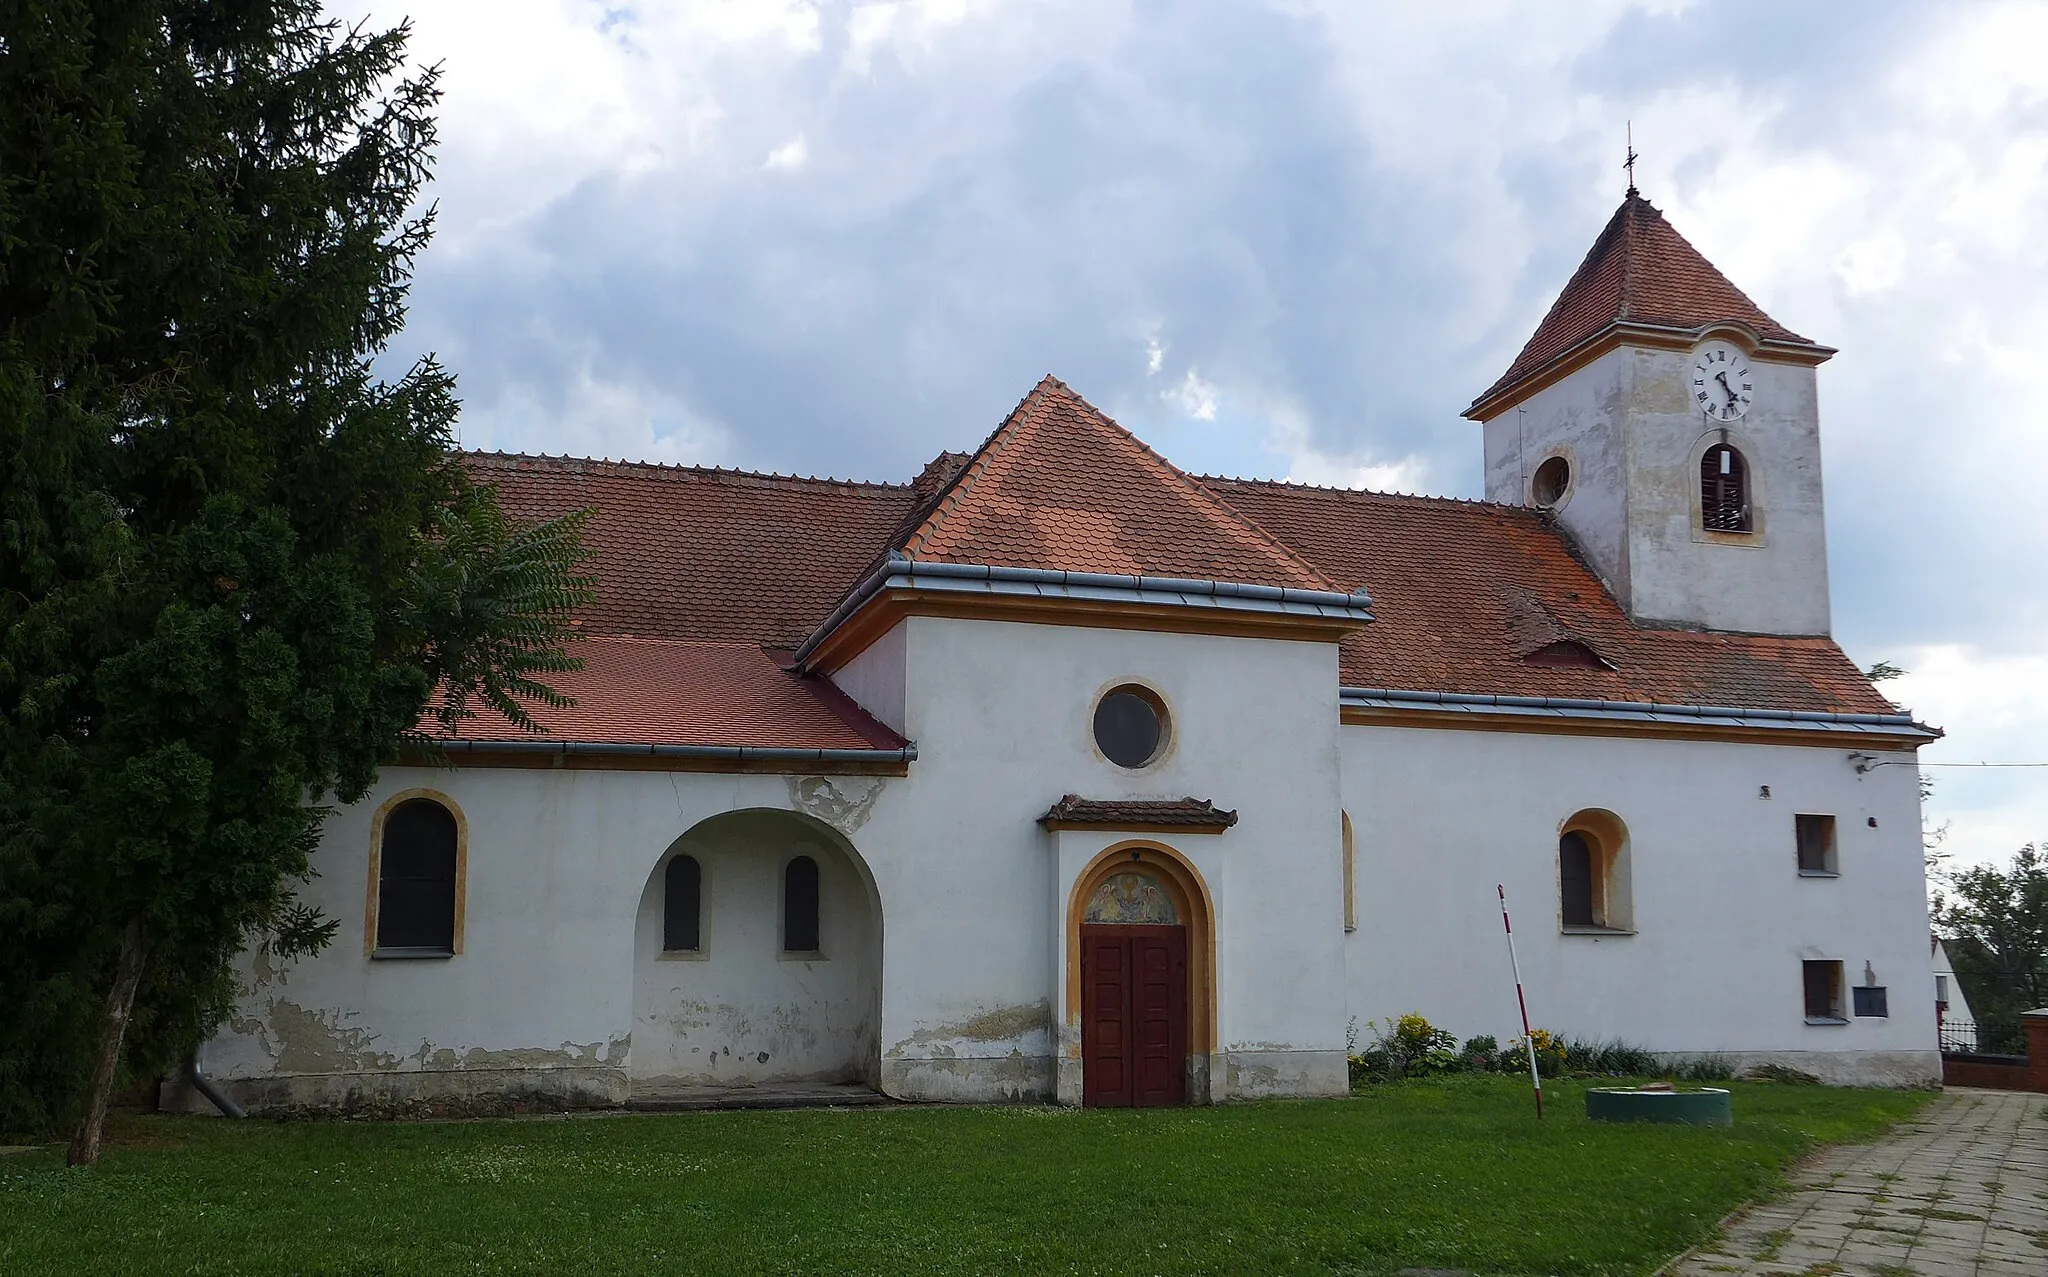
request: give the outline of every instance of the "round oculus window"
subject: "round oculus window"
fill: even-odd
[[[1569,462],[1563,456],[1552,456],[1539,465],[1531,481],[1531,494],[1535,504],[1545,507],[1555,506],[1570,488],[1571,474]]]
[[[1144,767],[1158,758],[1167,740],[1168,724],[1164,705],[1154,693],[1138,685],[1124,685],[1113,689],[1103,697],[1096,707],[1093,725],[1095,742],[1103,754],[1118,766],[1134,769]]]

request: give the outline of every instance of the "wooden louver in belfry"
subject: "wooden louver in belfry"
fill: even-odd
[[[1747,499],[1746,466],[1741,454],[1727,444],[1710,447],[1701,458],[1702,527],[1708,531],[1747,532],[1751,530],[1750,507]]]

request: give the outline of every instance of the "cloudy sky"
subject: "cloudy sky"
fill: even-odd
[[[1925,754],[1932,763],[2048,761],[2048,502],[2042,501],[2048,335],[2048,5],[2037,3],[1368,3],[1364,0],[906,0],[376,1],[375,20],[412,16],[417,55],[445,66],[439,235],[420,267],[404,355],[433,350],[461,376],[467,445],[902,480],[940,449],[972,447],[1043,372],[1054,372],[1189,470],[1478,496],[1478,428],[1456,414],[1505,367],[1620,199],[1623,122],[1634,122],[1641,188],[1695,244],[1784,324],[1843,350],[1821,373],[1837,635],[1859,664],[1886,658],[1913,671],[1887,689],[1950,736]],[[1959,861],[1994,860],[2048,834],[2048,769],[1939,769],[1930,812]]]

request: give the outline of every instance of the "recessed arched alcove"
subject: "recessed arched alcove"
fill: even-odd
[[[769,809],[727,812],[698,823],[665,849],[650,868],[637,913],[634,955],[633,1025],[629,1069],[636,1093],[678,1086],[736,1086],[794,1082],[878,1084],[882,914],[871,876],[853,845],[831,827],[802,814]]]

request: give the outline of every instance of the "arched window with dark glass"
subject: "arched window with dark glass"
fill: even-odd
[[[376,950],[403,954],[446,955],[455,951],[458,865],[458,825],[454,813],[434,799],[421,797],[402,801],[385,816],[380,843]]]
[[[700,863],[689,855],[676,855],[668,863],[664,872],[663,916],[663,951],[668,952],[693,952],[701,949],[701,902],[702,876]]]
[[[1561,915],[1563,926],[1596,926],[1594,890],[1595,857],[1591,843],[1584,833],[1573,831],[1561,835],[1559,846],[1559,876],[1561,896]]]
[[[818,863],[808,856],[797,856],[786,865],[783,899],[783,950],[790,952],[814,952],[820,950],[820,883]]]
[[[1702,526],[1705,530],[1746,533],[1752,526],[1745,461],[1739,452],[1729,445],[1719,444],[1707,449],[1701,460]]]

